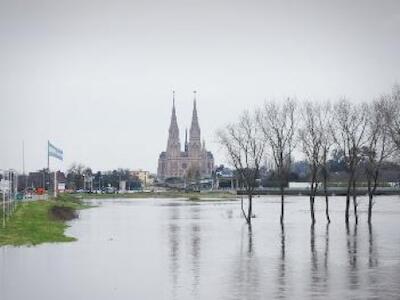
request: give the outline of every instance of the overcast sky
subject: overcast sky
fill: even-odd
[[[278,99],[289,96],[305,99],[336,99],[344,95],[355,101],[368,100],[390,90],[393,84],[400,81],[400,1],[248,1],[188,0],[184,1],[118,0],[108,1],[0,0],[0,168],[22,169],[22,141],[25,141],[26,170],[35,170],[47,166],[47,139],[65,151],[64,163],[53,165],[64,170],[74,162],[80,162],[98,171],[120,167],[133,169],[141,168],[156,172],[158,156],[166,147],[172,100],[172,90],[176,90],[176,104],[182,144],[185,126],[189,126],[192,108],[192,90],[198,90],[198,107],[200,126],[208,148],[215,153],[216,163],[226,162],[215,140],[215,131],[224,124],[235,119],[242,109],[259,106],[266,99]]]

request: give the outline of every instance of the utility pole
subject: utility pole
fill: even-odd
[[[2,199],[3,200],[2,203],[2,207],[3,211],[2,215],[3,219],[3,229],[5,226],[5,217],[6,219],[5,210],[5,200],[6,202],[5,196],[6,198],[5,193],[5,187],[3,186],[3,182],[0,182],[1,183]],[[0,173],[2,173],[2,179],[1,179],[2,181],[5,180],[5,171]]]
[[[57,196],[57,173],[55,169],[54,174],[54,192],[53,190],[54,194],[54,198],[58,197]]]
[[[28,177],[25,172],[25,154],[24,139],[22,142],[22,158],[23,170],[24,186],[24,193],[26,192],[28,180]]]
[[[2,190],[3,198],[3,228],[5,228],[5,218],[6,220],[5,205],[6,197],[5,192],[6,191]]]

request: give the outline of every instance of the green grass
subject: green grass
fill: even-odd
[[[0,225],[0,246],[9,245],[17,246],[26,245],[37,245],[42,243],[55,242],[67,242],[74,241],[75,238],[66,236],[65,231],[68,226],[65,222],[58,220],[50,214],[50,209],[56,206],[59,207],[71,207],[74,211],[80,209],[87,207],[71,196],[66,195],[59,198],[57,201],[53,200],[28,202],[19,204],[18,208],[8,221],[5,228]]]

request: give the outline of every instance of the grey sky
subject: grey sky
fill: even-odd
[[[225,162],[214,141],[215,130],[236,117],[242,109],[255,107],[266,99],[294,96],[300,99],[335,99],[341,96],[346,96],[357,101],[370,99],[390,90],[392,85],[400,80],[400,1],[133,1],[55,1],[51,0],[33,1],[0,0],[0,168],[22,168],[21,145],[25,139],[26,170],[34,170],[46,166],[46,148],[47,138],[65,151],[65,162],[57,166],[64,170],[74,161],[84,163],[96,170],[123,167],[156,170],[158,154],[165,149],[171,108],[171,91],[175,88],[178,119],[182,140],[185,126],[189,126],[192,107],[192,90],[197,89],[200,127],[209,149],[215,153],[217,163]]]

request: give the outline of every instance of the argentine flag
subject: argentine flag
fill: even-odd
[[[62,150],[58,148],[53,145],[48,141],[48,156],[51,156],[58,159],[62,161],[63,159],[63,152]]]

